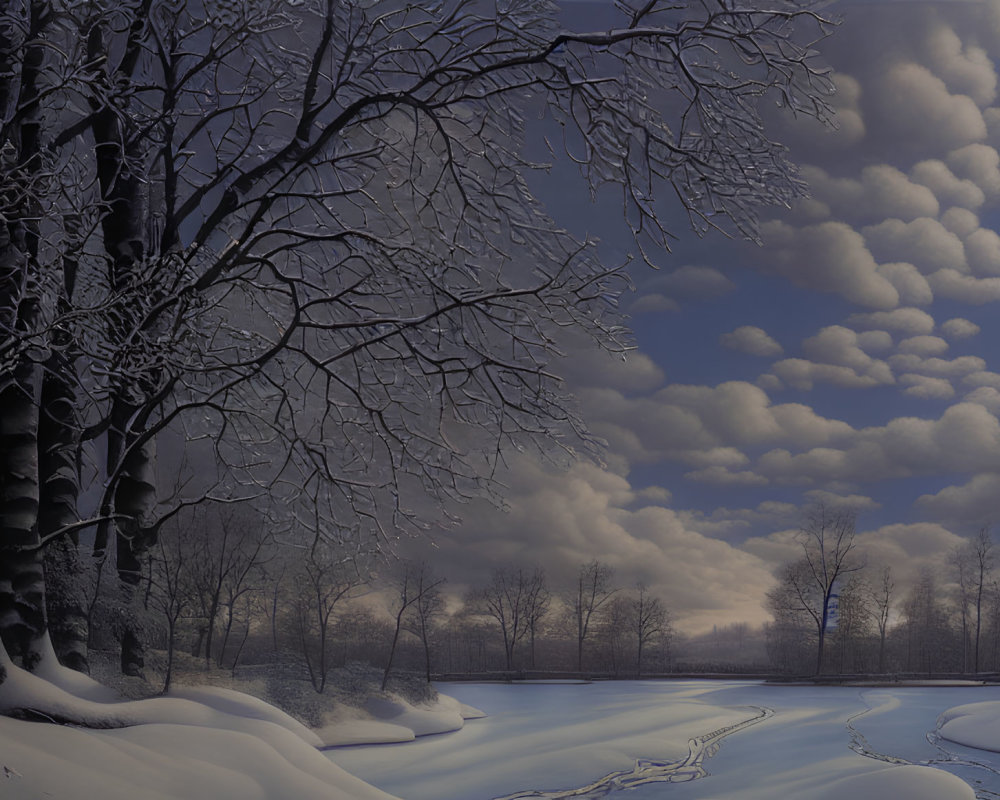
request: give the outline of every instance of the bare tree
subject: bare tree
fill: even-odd
[[[530,572],[519,566],[493,569],[488,585],[472,595],[472,605],[494,620],[499,627],[503,639],[506,669],[510,670],[514,667],[517,647],[529,631],[529,609],[533,607],[544,581],[544,574],[538,569]]]
[[[563,30],[550,4],[447,1],[431,4],[362,0],[294,4],[273,0],[216,7],[191,0],[127,0],[102,4],[15,0],[0,7],[0,215],[0,569],[0,586],[33,586],[20,594],[0,587],[0,639],[19,663],[36,664],[47,632],[40,553],[48,542],[95,525],[94,554],[118,571],[122,604],[132,604],[161,516],[171,510],[157,493],[157,446],[168,440],[207,454],[214,467],[188,500],[211,497],[213,486],[265,492],[329,544],[370,546],[374,533],[416,524],[415,505],[403,499],[414,486],[438,500],[497,492],[489,476],[507,446],[535,442],[543,449],[583,430],[548,366],[558,330],[573,326],[613,351],[624,346],[624,330],[610,303],[625,282],[619,269],[602,265],[592,243],[576,241],[545,216],[523,179],[535,166],[522,155],[526,110],[545,110],[565,132],[566,147],[590,189],[619,184],[640,253],[670,243],[662,197],[677,197],[697,230],[715,227],[754,237],[759,204],[785,204],[803,192],[781,146],[769,139],[757,109],[762,98],[778,97],[795,111],[826,118],[830,77],[814,64],[815,44],[828,27],[806,0],[750,11],[709,0],[688,3],[679,23],[676,3],[617,2],[601,32]],[[134,632],[125,632],[123,663],[134,670],[142,660]],[[40,520],[43,486],[61,511]],[[42,391],[40,366],[48,362],[60,383]],[[97,494],[94,512],[80,513],[76,499]],[[92,468],[79,470],[78,451]]]
[[[440,587],[446,579],[435,577],[431,568],[424,560],[416,563],[405,561],[400,566],[399,573],[393,581],[396,592],[396,607],[394,631],[383,675],[381,687],[384,691],[388,684],[400,634],[406,626],[405,621],[408,616],[415,619],[415,625],[408,628],[415,629],[424,647],[427,681],[430,682],[430,660],[428,630],[431,618],[438,609],[440,602]]]
[[[879,639],[877,669],[879,673],[886,673],[886,645],[888,625],[892,606],[893,595],[895,587],[890,566],[885,566],[880,572],[878,581],[874,586],[868,585],[869,612],[878,631]]]
[[[645,646],[668,632],[669,626],[669,619],[667,611],[660,597],[650,597],[646,586],[640,582],[637,587],[637,595],[631,601],[631,623],[636,641],[636,676],[641,678],[643,658],[643,653]]]
[[[290,608],[293,629],[314,690],[318,693],[324,692],[329,672],[332,667],[331,632],[335,612],[342,602],[356,595],[358,589],[366,584],[367,580],[357,562],[346,558],[332,548],[318,545],[305,552],[292,577],[293,584],[290,588]]]
[[[568,604],[571,610],[576,630],[577,654],[577,670],[582,672],[584,643],[591,632],[591,626],[595,616],[602,608],[618,591],[611,583],[613,575],[613,568],[596,560],[581,566]]]
[[[819,674],[823,667],[824,649],[829,620],[831,601],[839,582],[863,567],[863,562],[855,555],[855,515],[852,511],[834,510],[822,504],[809,510],[797,536],[803,553],[801,560],[784,566],[779,579],[779,587],[769,594],[771,605],[789,612],[803,615],[810,620],[816,637],[815,673]]]
[[[536,665],[536,637],[542,622],[548,613],[551,606],[552,595],[546,586],[544,570],[540,569],[536,571],[537,579],[532,581],[529,586],[525,602],[525,613],[529,639],[530,659],[530,665],[533,670]]]

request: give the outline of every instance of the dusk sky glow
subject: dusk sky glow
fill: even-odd
[[[643,581],[665,596],[680,630],[694,632],[732,621],[761,622],[769,618],[762,604],[775,568],[797,555],[793,537],[804,507],[819,501],[857,509],[859,544],[873,567],[891,563],[903,586],[923,566],[943,568],[950,551],[982,526],[998,522],[1000,503],[1000,321],[994,311],[1000,295],[1000,115],[995,62],[1000,58],[1000,2],[834,3],[822,11],[843,22],[820,49],[835,73],[838,129],[773,115],[773,137],[788,144],[812,195],[787,212],[763,210],[761,247],[716,236],[698,239],[678,220],[675,252],[659,254],[656,272],[637,263],[632,274],[638,290],[623,297],[638,347],[625,364],[579,347],[564,366],[591,429],[609,442],[605,467],[579,461],[564,472],[525,457],[512,465],[508,513],[469,505],[459,529],[435,533],[442,572],[474,581],[501,562],[542,565],[555,583],[569,579],[582,561],[598,558],[614,566],[621,586]],[[550,176],[532,183],[552,215],[577,235],[597,235],[608,260],[622,259],[629,246],[614,191],[586,205],[567,168],[557,165]],[[569,15],[594,13],[594,6],[574,3]]]

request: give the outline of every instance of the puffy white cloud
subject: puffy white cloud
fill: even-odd
[[[547,468],[525,456],[517,456],[503,479],[510,488],[506,513],[476,502],[462,513],[467,521],[454,529],[436,533],[436,568],[442,575],[460,576],[471,585],[487,580],[491,568],[507,564],[542,565],[554,590],[571,583],[580,565],[596,558],[614,568],[616,583],[627,587],[643,580],[653,593],[668,597],[679,629],[696,632],[701,625],[747,620],[757,624],[768,618],[761,605],[774,580],[769,569],[757,557],[693,529],[685,515],[655,504],[631,510],[626,507],[640,495],[623,477],[607,473],[589,462],[576,462],[566,473]],[[399,545],[404,552],[409,543]]]
[[[890,66],[873,85],[873,94],[886,135],[913,147],[940,152],[941,148],[952,149],[983,140],[987,134],[986,124],[974,99],[962,94],[952,94],[943,80],[926,67],[912,62],[904,62]]]
[[[950,153],[947,158],[947,163],[954,173],[960,177],[970,180],[981,188],[988,199],[1000,196],[1000,155],[994,147],[980,143],[974,143],[958,149]]]
[[[1000,413],[1000,390],[991,386],[981,386],[966,394],[963,401],[982,405],[995,415]]]
[[[723,486],[762,486],[768,484],[768,479],[748,470],[733,471],[726,467],[718,465],[686,473],[684,477],[693,480]]]
[[[717,269],[711,267],[687,265],[663,276],[660,280],[655,282],[657,288],[662,287],[668,296],[683,300],[692,299],[702,300],[717,297],[732,291],[736,286],[733,282]]]
[[[893,347],[893,342],[892,337],[887,331],[877,330],[868,330],[857,333],[857,345],[867,352],[876,351],[874,352],[887,351]]]
[[[845,448],[819,447],[795,454],[785,449],[775,449],[762,455],[754,467],[755,472],[780,483],[823,482],[840,481],[850,483],[866,480],[955,472],[1000,471],[1000,421],[981,404],[961,402],[951,406],[937,419],[906,417],[894,419],[884,426],[859,430]]]
[[[766,333],[763,329],[756,326],[742,325],[731,332],[720,335],[720,343],[725,347],[752,355],[764,357],[773,357],[781,355],[783,350],[780,344]]]
[[[876,225],[867,227],[862,230],[867,245],[875,258],[886,261],[904,261],[912,264],[925,274],[944,268],[967,270],[965,250],[962,241],[935,219],[923,217],[908,223],[898,219],[888,219]]]
[[[854,494],[844,495],[821,489],[813,489],[803,493],[809,504],[821,504],[833,510],[843,510],[859,512],[878,509],[882,505],[870,497],[864,495]]]
[[[740,449],[751,446],[787,444],[797,447],[810,447],[840,440],[850,435],[853,429],[844,422],[819,416],[807,406],[795,403],[772,405],[765,391],[749,382],[732,381],[713,386],[670,385],[650,396],[629,397],[613,389],[588,388],[578,392],[582,408],[596,434],[608,440],[611,450],[635,463],[667,459],[705,468],[742,466],[746,460]]]
[[[938,574],[952,551],[966,541],[941,525],[929,522],[907,524],[891,524],[872,530],[859,531],[855,539],[858,550],[867,556],[868,566],[873,569],[890,566],[896,587],[911,585],[923,569],[929,569]]]
[[[906,387],[903,391],[906,395],[927,399],[950,399],[956,393],[950,382],[946,379],[914,374],[905,374],[900,376],[899,383]]]
[[[978,46],[965,43],[956,31],[944,25],[939,25],[932,30],[927,38],[925,56],[934,72],[944,80],[949,90],[957,94],[968,95],[981,107],[989,106],[996,98],[997,79],[992,62],[984,49]]]
[[[967,262],[973,272],[979,275],[988,276],[1000,275],[1000,235],[988,228],[980,228],[966,236],[964,243]]]
[[[811,389],[816,382],[827,382],[849,388],[863,388],[894,383],[894,379],[891,368],[886,362],[872,357],[860,346],[860,340],[864,335],[842,326],[828,326],[803,342],[803,350],[808,359],[797,358],[785,359],[772,365],[772,372],[788,385],[805,390]]]
[[[780,220],[763,224],[761,232],[766,246],[764,254],[772,259],[763,265],[765,271],[774,272],[801,286],[816,290],[836,293],[857,304],[872,308],[889,309],[899,305],[899,293],[890,280],[879,274],[876,261],[868,250],[861,235],[851,227],[842,222],[828,222],[796,228]]]
[[[915,354],[919,356],[937,356],[942,354],[948,350],[949,345],[945,340],[937,336],[925,335],[921,335],[907,338],[899,342],[898,349],[900,353],[909,354]]]
[[[884,329],[910,335],[931,334],[934,329],[934,319],[926,312],[920,309],[907,307],[885,312],[877,312],[853,314],[847,320],[848,324],[856,328],[867,329]]]
[[[951,232],[964,239],[964,237],[978,229],[980,224],[978,216],[973,212],[963,208],[952,207],[943,213],[940,220],[946,229]]]
[[[913,182],[903,172],[887,164],[865,166],[862,170],[859,180],[832,177],[824,170],[815,166],[803,166],[800,176],[808,183],[813,200],[825,205],[834,217],[851,221],[883,220],[887,217],[896,217],[908,221],[921,217],[936,217],[941,209],[934,190],[920,182]]]
[[[894,382],[891,372],[886,364],[884,371],[880,370],[873,374],[859,374],[855,369],[846,366],[818,363],[799,358],[782,359],[771,366],[773,374],[786,384],[794,388],[806,391],[811,390],[816,383],[828,383],[845,388],[869,388]]]
[[[928,281],[936,294],[973,305],[979,305],[1000,300],[1000,277],[978,278],[953,269],[943,269],[928,276]]]
[[[888,280],[897,291],[901,303],[912,306],[931,304],[933,298],[933,293],[927,280],[916,267],[908,263],[899,262],[880,264],[877,268],[878,274]]]
[[[937,159],[930,159],[919,162],[911,169],[910,176],[913,181],[930,189],[941,205],[959,207],[966,209],[978,209],[985,201],[985,195],[982,189],[970,180],[957,178],[944,161]],[[901,216],[888,214],[885,216]]]
[[[976,475],[963,485],[946,487],[935,494],[924,494],[919,497],[915,505],[932,518],[953,523],[978,525],[994,524],[997,520],[997,499],[1000,495],[1000,474],[993,472]]]
[[[597,348],[588,338],[576,333],[567,331],[562,334],[559,347],[568,355],[553,365],[573,389],[589,386],[611,387],[627,392],[650,391],[662,385],[665,379],[664,371],[645,353],[635,350],[624,355],[611,353]]]
[[[909,372],[926,375],[948,378],[958,378],[984,370],[986,364],[982,358],[974,356],[962,356],[952,359],[944,359],[936,357],[924,357],[915,353],[902,353],[891,356],[889,361],[893,368],[901,372]]]
[[[983,370],[970,373],[962,378],[962,382],[967,385],[992,387],[1000,390],[1000,373]]]
[[[981,329],[978,325],[964,318],[953,318],[941,324],[940,329],[943,334],[949,338],[954,339],[961,339],[970,338],[978,334]]]
[[[634,314],[645,313],[670,312],[678,310],[683,302],[708,300],[735,290],[735,284],[719,270],[712,267],[692,265],[685,265],[671,272],[643,281],[641,288],[642,294],[629,307],[629,311]]]

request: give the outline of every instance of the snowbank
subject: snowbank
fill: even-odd
[[[905,798],[909,800],[976,800],[976,795],[971,786],[952,774],[934,768],[915,765],[887,766],[879,770],[835,780],[816,796],[816,800],[887,800],[891,798]]]
[[[484,712],[444,695],[438,695],[436,700],[414,704],[396,696],[368,698],[363,709],[342,709],[327,716],[325,725],[315,731],[326,747],[363,744],[398,743],[412,740],[416,737],[456,731],[462,728],[465,720],[484,717]]]
[[[1000,752],[1000,701],[986,701],[956,706],[942,713],[938,719],[938,733],[944,738],[959,744],[980,749]]]
[[[51,672],[60,685],[24,671],[4,659],[6,678],[0,686],[0,712],[30,713],[32,717],[78,722],[87,728],[0,717],[0,795],[6,800],[35,800],[42,797],[70,800],[81,797],[99,797],[103,800],[191,800],[198,798],[245,800],[392,800],[392,796],[348,774],[316,749],[321,739],[285,713],[251,697],[227,689],[184,689],[171,696],[134,701],[104,702],[90,698],[108,696],[88,679],[77,680]]]

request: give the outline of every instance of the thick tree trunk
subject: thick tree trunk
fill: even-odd
[[[58,333],[53,340],[53,351],[46,366],[42,384],[41,412],[39,421],[40,493],[39,529],[43,538],[65,528],[78,520],[77,505],[80,484],[76,448],[79,427],[75,411],[75,399],[70,380],[73,368],[61,348],[70,346]],[[59,536],[45,547],[44,561],[49,630],[55,652],[63,665],[84,672],[88,671],[88,605],[85,587],[86,576],[78,549],[78,536],[73,533]]]

